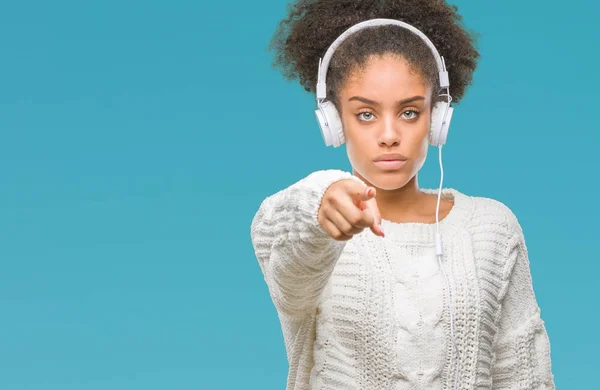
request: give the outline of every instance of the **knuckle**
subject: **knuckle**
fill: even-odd
[[[348,180],[343,180],[343,188],[348,192],[352,192],[355,190],[354,181],[350,179],[346,179]]]
[[[339,201],[338,200],[338,196],[337,198],[336,193],[333,193],[328,199],[328,203],[333,206],[335,206],[337,205]]]
[[[332,234],[332,237],[337,240],[341,239],[343,237],[343,233],[341,231],[337,231]]]
[[[362,220],[362,216],[358,214],[352,214],[348,219],[351,225],[356,226],[360,224]]]

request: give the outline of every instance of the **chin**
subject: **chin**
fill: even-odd
[[[410,180],[411,176],[406,173],[409,172],[404,169],[402,169],[395,171],[364,171],[365,173],[358,171],[357,172],[363,177],[372,185],[380,189],[389,191],[398,189],[404,187]]]

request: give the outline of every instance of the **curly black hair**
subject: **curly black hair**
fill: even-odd
[[[280,21],[268,49],[274,52],[273,68],[280,68],[284,77],[289,80],[298,80],[306,91],[316,93],[316,87],[319,59],[323,57],[327,49],[339,35],[354,24],[373,18],[386,18],[399,20],[414,26],[427,36],[444,59],[449,76],[450,88],[453,103],[459,103],[471,81],[480,56],[474,44],[479,34],[464,27],[457,6],[448,4],[445,0],[297,0],[287,6],[288,16]],[[339,108],[337,92],[352,71],[365,65],[369,56],[390,53],[398,55],[406,60],[410,69],[420,75],[432,86],[439,86],[437,66],[428,46],[412,32],[394,25],[386,25],[361,30],[347,38],[338,48],[331,59],[327,76],[327,97]],[[446,100],[439,97],[440,88],[432,88],[431,102]]]

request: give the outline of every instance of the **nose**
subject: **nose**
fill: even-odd
[[[387,117],[383,122],[380,130],[379,139],[379,144],[382,145],[393,146],[399,144],[400,140],[400,133],[398,125],[394,119]]]

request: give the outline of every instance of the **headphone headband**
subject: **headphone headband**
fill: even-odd
[[[331,44],[323,58],[319,60],[318,80],[317,81],[316,92],[317,102],[326,98],[326,78],[330,60],[337,47],[350,35],[365,28],[386,25],[397,25],[411,31],[417,35],[425,42],[432,52],[435,58],[439,74],[440,88],[445,88],[449,87],[449,83],[448,72],[446,71],[444,59],[439,54],[435,47],[425,34],[413,26],[401,21],[393,19],[377,18],[364,21],[354,25],[346,30]]]

